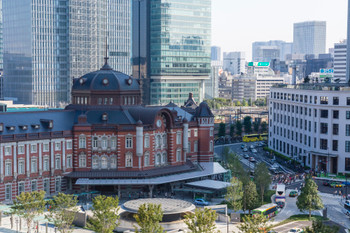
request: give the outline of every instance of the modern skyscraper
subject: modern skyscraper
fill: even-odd
[[[219,96],[219,78],[223,71],[223,63],[222,61],[214,60],[211,63],[211,73],[209,79],[205,81],[205,99],[209,99],[218,98]]]
[[[293,41],[293,54],[312,54],[316,55],[320,54],[324,54],[326,50],[326,21],[308,21],[294,24]]]
[[[338,80],[343,83],[346,82],[346,76],[347,68],[346,70],[347,56],[347,45],[346,41],[343,42],[334,44],[334,80]]]
[[[253,42],[252,47],[252,61],[255,62],[271,62],[271,60],[279,59],[281,61],[285,61],[286,59],[286,55],[291,54],[292,54],[292,51],[293,43],[283,41],[279,40],[270,40],[272,41],[258,42]]]
[[[4,28],[4,61],[5,97],[15,98],[19,103],[53,106],[58,106],[62,103],[67,103],[70,99],[70,90],[73,77],[79,77],[84,74],[97,69],[102,65],[106,50],[106,39],[108,39],[109,48],[110,64],[113,68],[125,73],[131,73],[130,59],[131,49],[131,2],[121,0],[89,0],[85,1],[75,0],[34,0],[30,1],[12,0],[3,2]]]
[[[231,73],[232,75],[244,73],[245,71],[245,53],[243,52],[227,52],[229,53],[224,52],[223,61],[223,67],[224,71],[227,71]]]
[[[211,60],[214,61],[221,61],[221,47],[217,46],[212,46],[211,49]]]
[[[348,0],[348,13],[347,30],[347,48],[350,48],[350,0]],[[346,68],[347,66],[346,73],[346,82],[349,83],[350,81],[350,59],[347,59],[346,62]],[[350,49],[348,49],[347,52],[347,58],[350,58]]]
[[[195,101],[201,101],[204,97],[204,81],[209,78],[211,62],[210,56],[211,19],[211,0],[202,0],[204,1],[190,0],[186,1],[180,0],[134,0],[133,5],[133,76],[141,79],[143,100],[145,104],[166,104],[172,101],[177,104],[183,104],[188,98],[188,93],[192,91]]]

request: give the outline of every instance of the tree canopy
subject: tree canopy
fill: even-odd
[[[115,228],[119,225],[118,222],[117,222],[120,216],[118,215],[119,207],[118,208],[119,200],[117,195],[116,197],[108,196],[109,197],[102,195],[95,197],[93,200],[93,216],[94,217],[90,218],[90,221],[88,225],[91,229],[98,233],[112,233]]]
[[[245,116],[247,117],[244,117],[243,121],[244,129],[246,134],[250,134],[252,131],[252,118],[249,116]]]
[[[239,136],[243,135],[242,134],[242,122],[241,121],[237,121],[236,124],[236,134]]]
[[[226,135],[226,124],[222,122],[219,124],[218,136],[221,137]]]
[[[140,228],[139,230],[137,226],[133,226],[135,227],[135,232],[138,233],[160,233],[164,232],[162,226],[158,223],[160,223],[163,217],[163,213],[161,209],[161,205],[158,205],[150,203],[145,203],[140,206],[138,210],[138,213],[134,215],[134,217],[136,221]]]
[[[309,211],[309,218],[311,218],[311,211],[314,210],[318,210],[323,209],[323,205],[322,200],[318,194],[318,187],[316,183],[310,178],[305,179],[305,185],[301,190],[301,194],[298,196],[297,201],[297,206],[300,211],[305,211],[305,210]]]
[[[321,220],[317,220],[312,222],[312,226],[310,227],[305,228],[304,231],[306,233],[334,233],[339,231],[339,227],[337,226],[326,226]]]
[[[239,178],[234,177],[231,179],[230,186],[227,187],[227,193],[225,197],[226,202],[227,201],[229,208],[230,208],[237,212],[237,211],[242,209],[243,188],[243,186],[242,182],[237,179]]]
[[[253,181],[249,181],[248,184],[243,187],[243,209],[249,211],[249,215],[251,212],[251,210],[255,209],[257,206],[257,199],[258,195],[257,193],[256,186]]]
[[[217,216],[216,215],[216,211],[205,207],[206,208],[197,208],[194,213],[189,213],[185,215],[185,217],[184,221],[188,228],[192,233],[214,233],[216,229],[216,226],[215,221]]]
[[[265,217],[267,216],[261,215],[253,215],[255,216],[245,215],[247,216],[243,217],[243,223],[238,227],[241,232],[244,233],[266,233],[270,228],[271,227],[267,224],[268,218]]]
[[[255,173],[254,180],[257,188],[261,197],[261,204],[263,204],[265,191],[266,191],[271,183],[271,176],[267,167],[265,163],[262,162],[257,165],[255,169]]]

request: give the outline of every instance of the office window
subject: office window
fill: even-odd
[[[31,180],[31,191],[33,192],[37,190],[37,181],[33,180],[32,182]]]
[[[350,152],[350,141],[345,141],[345,152]]]
[[[347,105],[350,105],[350,97],[347,97]]]
[[[55,168],[56,170],[61,169],[61,156],[60,155],[56,155],[55,160]]]
[[[67,162],[66,167],[68,168],[72,168],[72,155],[67,155],[66,164]]]
[[[181,144],[181,133],[179,130],[176,135],[176,144]]]
[[[144,143],[144,147],[147,148],[151,147],[150,146],[150,136],[149,135],[145,135]]]
[[[350,171],[350,158],[345,158],[345,169],[346,171]]]
[[[332,145],[332,150],[334,151],[338,151],[338,140],[333,140]]]
[[[177,162],[181,161],[181,149],[177,149],[176,154],[176,160]]]
[[[112,169],[116,169],[117,167],[117,159],[116,155],[112,155],[110,159],[110,168]]]
[[[82,148],[86,148],[86,136],[84,135],[80,135],[79,138],[79,148],[84,149]]]
[[[72,149],[72,141],[70,140],[68,141],[66,141],[66,149],[68,150]]]
[[[320,139],[320,149],[325,150],[327,150],[327,146],[328,148],[327,143],[328,143],[327,139]]]
[[[36,173],[37,171],[37,158],[31,158],[31,173]]]
[[[339,97],[333,97],[333,105],[339,105]]]
[[[333,110],[333,118],[335,119],[339,119],[339,111],[337,110]]]
[[[346,111],[346,119],[350,119],[350,111]]]
[[[314,96],[314,104],[317,104],[317,96]]]
[[[125,167],[132,167],[133,165],[133,160],[132,153],[128,152],[127,154],[126,152],[125,159]]]
[[[61,149],[61,142],[56,142],[55,145],[55,151],[60,151]]]
[[[339,131],[339,124],[333,124],[333,135],[338,135]]]
[[[46,157],[44,157],[43,167],[43,171],[49,171],[49,159],[46,155]]]
[[[116,149],[117,145],[117,138],[115,137],[111,137],[111,147],[112,149]]]
[[[58,193],[61,191],[61,178],[59,177],[58,176],[55,180],[55,192]]]
[[[149,152],[146,152],[144,158],[144,165],[145,167],[150,166],[150,157]]]
[[[98,147],[98,137],[93,137],[92,143],[92,147],[95,149],[99,148]]]
[[[326,96],[321,96],[320,99],[320,104],[324,104],[324,105],[328,104],[328,97]]]
[[[320,114],[321,116],[319,117],[324,118],[328,118],[328,110],[320,110]]]
[[[18,185],[18,195],[19,195],[23,192],[25,192],[25,189],[24,182],[19,182]]]
[[[83,153],[79,155],[79,167],[81,168],[86,167],[86,155]]]
[[[18,145],[18,154],[24,154],[25,153],[25,149],[24,145]]]
[[[12,174],[12,164],[11,160],[6,160],[5,165],[5,176],[11,176]]]
[[[6,184],[5,187],[5,200],[8,201],[12,200],[12,185],[10,184]]]
[[[20,159],[18,162],[18,174],[25,174],[25,164],[24,159]]]
[[[314,109],[314,116],[316,119],[317,115],[317,109]]]
[[[49,152],[49,143],[44,143],[43,146],[43,152]]]
[[[345,136],[350,136],[350,126],[348,123],[346,126],[346,132]]]
[[[132,136],[127,136],[126,139],[125,148],[129,149],[133,148],[133,140]]]
[[[328,124],[326,123],[320,123],[320,130],[321,134],[327,134],[328,132]]]

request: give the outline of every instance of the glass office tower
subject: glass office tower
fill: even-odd
[[[204,0],[200,1],[194,0],[135,0],[133,10],[134,17],[133,22],[133,72],[135,77],[141,77],[144,82],[143,95],[149,98],[144,98],[145,104],[166,104],[171,101],[177,104],[182,104],[188,99],[188,95],[191,91],[196,101],[201,101],[204,97],[204,80],[209,78],[211,63],[210,53],[211,47],[211,0]],[[142,29],[147,26],[147,30]]]
[[[70,102],[70,92],[73,79],[100,68],[103,64],[106,50],[106,40],[109,44],[110,64],[113,68],[125,73],[131,74],[130,56],[131,46],[130,30],[131,5],[130,1],[116,0],[24,0],[3,1],[4,27],[4,60],[5,96],[15,99],[18,103],[44,105],[54,107]]]

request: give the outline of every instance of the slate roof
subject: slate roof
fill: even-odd
[[[48,111],[26,112],[12,112],[0,113],[0,123],[3,123],[4,127],[3,132],[0,132],[0,135],[8,135],[30,133],[52,132],[57,131],[67,131],[72,129],[74,122],[74,115],[75,115],[74,111],[62,110],[56,110],[52,111]],[[53,120],[53,128],[51,129],[45,127],[45,122],[40,120]],[[9,130],[6,126],[15,126],[15,130]],[[23,130],[18,126],[23,126],[23,125],[27,126],[27,130]],[[38,125],[40,126],[37,130],[31,125]]]
[[[207,103],[206,102],[202,102],[196,110],[194,116],[197,117],[214,117],[214,116],[209,107]]]

